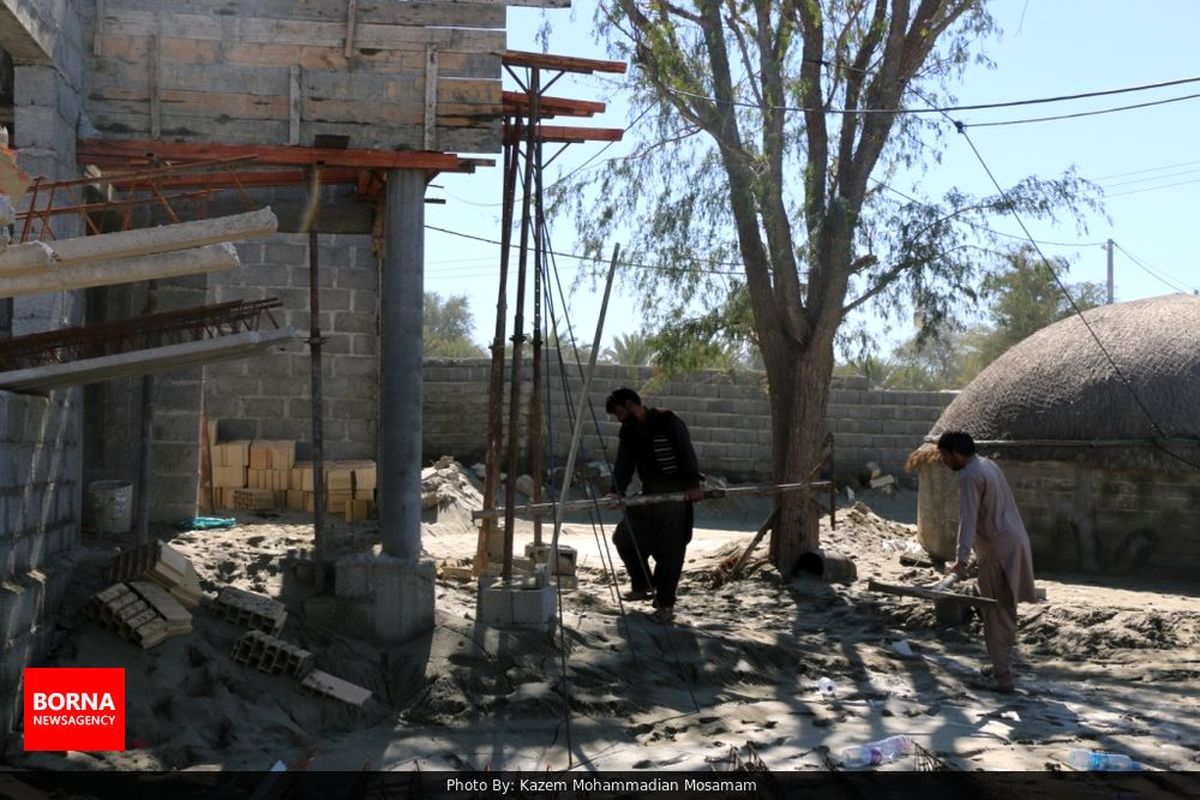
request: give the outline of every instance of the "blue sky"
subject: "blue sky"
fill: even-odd
[[[1200,99],[1071,120],[970,130],[974,143],[1003,186],[1029,175],[1051,177],[1074,165],[1081,175],[1106,187],[1105,214],[1088,215],[1086,234],[1072,224],[1030,224],[1033,235],[1044,242],[1043,252],[1071,260],[1069,280],[1105,282],[1106,271],[1105,239],[1116,241],[1115,278],[1117,301],[1200,289],[1199,242],[1190,241],[1200,213],[1200,148],[1196,148]],[[1004,33],[982,44],[995,68],[972,67],[954,89],[959,105],[1007,101],[1101,90],[1200,76],[1200,57],[1194,34],[1200,29],[1200,1],[1156,0],[1134,12],[1126,0],[995,0],[991,9]],[[493,335],[500,248],[430,230],[426,237],[426,291],[468,295],[475,317],[477,342],[485,345]],[[467,176],[441,175],[427,196],[445,198],[447,205],[427,205],[427,224],[495,240],[500,237],[500,171],[498,167]],[[510,49],[542,50],[537,34],[545,19],[550,21],[549,52],[605,59],[605,49],[592,34],[593,0],[576,0],[573,10],[508,9]],[[892,182],[904,189],[918,183],[930,197],[953,185],[978,194],[991,192],[990,180],[964,140],[951,132],[940,164],[928,164],[925,172]],[[957,114],[967,124],[1092,110],[1200,93],[1200,83],[1058,104]],[[628,109],[603,78],[566,76],[554,87],[552,94],[610,101],[607,113],[583,124],[625,128]],[[602,341],[640,329],[639,299],[616,288]],[[570,310],[580,340],[591,342],[600,306],[599,292],[578,291],[571,297]],[[595,156],[603,144],[572,145],[548,170],[547,183]],[[553,239],[556,251],[574,252],[574,232],[565,219],[556,224]],[[628,151],[635,143],[636,132],[600,155],[605,159]],[[990,227],[1017,236],[1022,231],[1012,218],[996,218]],[[564,282],[573,277],[578,261],[559,260]],[[901,325],[884,337],[892,343],[912,334]],[[510,280],[508,335],[511,331],[514,296]]]

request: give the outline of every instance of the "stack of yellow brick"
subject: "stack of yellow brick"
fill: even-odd
[[[211,445],[212,482],[216,492],[216,504],[223,508],[262,509],[271,507],[313,511],[315,504],[315,482],[312,462],[296,461],[296,445],[295,441],[243,440]],[[377,478],[376,463],[371,460],[345,460],[324,462],[326,513],[342,515],[348,523],[367,519],[373,511]]]

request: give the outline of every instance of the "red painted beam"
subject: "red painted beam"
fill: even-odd
[[[142,140],[104,139],[88,139],[77,142],[77,161],[85,163],[128,163],[134,160],[186,161],[244,157],[253,157],[259,165],[284,166],[319,165],[325,166],[388,169],[420,169],[436,171],[458,171],[461,161],[456,154],[424,151],[399,151],[319,148],[283,145],[251,145],[208,143],[178,143]]]
[[[581,58],[538,53],[525,51],[507,50],[502,54],[502,63],[508,66],[535,67],[567,72],[590,74],[594,72],[615,73],[624,74],[628,66],[623,62]]]
[[[575,143],[591,141],[620,141],[623,136],[624,130],[619,128],[599,128],[538,125],[535,134],[537,140],[542,142],[559,143]],[[504,136],[506,144],[512,144],[523,140],[527,134],[525,126],[517,125],[505,125]]]

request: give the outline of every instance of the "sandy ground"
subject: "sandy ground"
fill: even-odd
[[[209,593],[229,584],[283,598],[291,609],[283,637],[315,653],[317,667],[368,687],[375,695],[363,710],[299,694],[293,681],[238,667],[227,656],[240,630],[197,610],[194,631],[144,653],[77,613],[90,594],[103,587],[100,572],[117,544],[95,541],[83,556],[54,665],[126,667],[129,750],[120,754],[22,754],[18,738],[7,741],[6,762],[19,767],[107,769],[260,768],[315,752],[312,768],[335,769],[727,769],[733,756],[756,755],[775,770],[820,770],[846,746],[904,732],[953,769],[1057,770],[1071,747],[1120,751],[1157,769],[1200,769],[1200,616],[1195,587],[1142,586],[1039,574],[1047,601],[1020,607],[1019,694],[1004,697],[971,686],[985,657],[978,619],[957,628],[938,628],[930,602],[868,592],[867,578],[899,583],[933,583],[934,571],[900,566],[898,554],[915,543],[914,527],[883,519],[862,504],[840,511],[836,531],[823,521],[822,546],[855,559],[858,580],[835,586],[808,576],[786,581],[758,555],[742,579],[714,587],[714,576],[742,550],[769,510],[764,500],[701,503],[673,627],[646,619],[644,605],[619,604],[605,572],[605,543],[587,522],[567,524],[563,540],[579,549],[579,589],[562,594],[562,627],[552,633],[487,628],[474,621],[474,584],[439,580],[434,633],[400,647],[379,648],[303,618],[303,593],[285,584],[279,557],[311,541],[311,528],[296,513],[267,519],[246,516],[234,530],[164,534],[193,561]],[[439,494],[440,506],[425,527],[423,544],[430,558],[463,558],[473,554],[477,537],[468,517],[479,496],[471,479],[455,466],[430,474],[425,490]],[[376,524],[336,525],[332,534],[343,549],[365,548],[378,539]],[[833,698],[822,697],[815,685],[825,675],[837,685]],[[518,552],[532,537],[532,525],[519,525]],[[915,769],[919,762],[906,758],[884,769]],[[902,658],[892,647],[903,640],[914,655]],[[877,505],[904,507],[905,493]]]

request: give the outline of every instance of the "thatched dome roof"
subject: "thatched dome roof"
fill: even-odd
[[[1149,416],[1156,422],[1169,447],[1197,462],[1200,451],[1200,297],[1172,295],[1100,307],[1083,313],[1086,320],[1138,396],[1127,389],[1077,314],[1055,323],[1014,346],[984,370],[950,404],[929,433],[932,440],[945,430],[964,429],[979,441],[1013,443],[980,448],[998,448],[1001,456],[1019,458],[1077,458],[1124,465],[1148,465],[1146,456],[1155,452],[1166,459],[1148,458],[1157,464],[1174,461],[1149,443],[1156,435]]]

